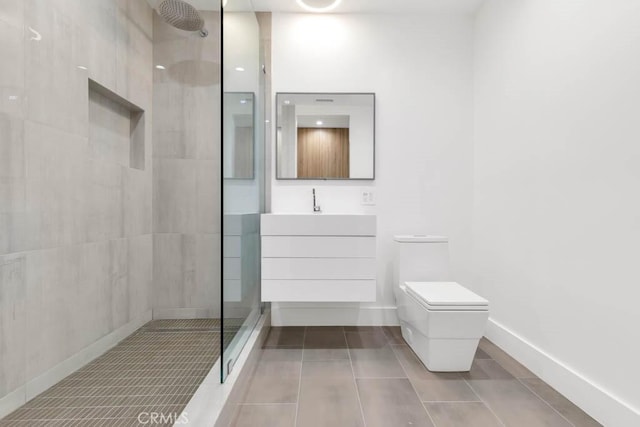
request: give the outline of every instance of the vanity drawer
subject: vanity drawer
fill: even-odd
[[[318,279],[333,280],[360,280],[375,279],[376,271],[376,265],[375,258],[262,258],[262,279],[281,279],[314,280]]]
[[[376,254],[376,238],[371,236],[262,236],[262,254],[263,258],[338,258],[375,258]]]
[[[262,280],[262,301],[293,302],[374,302],[376,299],[376,280]]]

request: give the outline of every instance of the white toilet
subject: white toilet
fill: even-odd
[[[450,281],[449,272],[448,238],[441,236],[402,235],[394,237],[396,254],[394,273],[394,290],[403,337],[429,370],[438,372],[457,371],[469,371],[480,339],[483,335],[484,329],[489,315],[488,301],[455,282]]]

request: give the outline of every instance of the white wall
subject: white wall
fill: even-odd
[[[354,323],[397,322],[391,282],[391,244],[393,235],[401,233],[444,233],[452,238],[451,248],[455,274],[463,283],[468,275],[465,267],[469,265],[472,185],[472,17],[462,15],[329,15],[273,14],[273,92],[376,92],[376,181],[299,181],[278,181],[272,176],[272,212],[312,212],[311,188],[315,187],[324,212],[376,213],[378,217],[378,294],[376,303],[341,307],[330,311],[328,305],[321,305],[322,309],[296,311],[309,321],[326,319],[328,312],[333,316],[340,315]],[[362,206],[360,202],[363,189],[374,190],[377,206]],[[274,304],[274,322],[289,320],[285,304]]]
[[[580,1],[534,0],[489,0],[479,12],[476,23],[475,60],[475,119],[474,286],[491,301],[492,319],[532,345],[527,345],[494,323],[489,332],[532,369],[608,426],[640,425],[640,374],[636,366],[640,358],[640,311],[637,304],[640,298],[640,204],[638,194],[640,183],[640,2],[632,0]],[[562,365],[578,375],[565,375]]]

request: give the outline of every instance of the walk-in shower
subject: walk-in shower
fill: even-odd
[[[205,378],[226,379],[260,316],[259,216],[263,208],[264,109],[260,71],[258,22],[254,12],[222,12],[218,0],[96,0],[35,1],[0,1],[0,69],[0,425],[147,425],[149,413],[164,414],[167,426],[181,413]],[[223,131],[223,92],[245,91],[243,111],[234,109],[230,119],[235,122],[239,149],[232,156],[243,176],[230,177],[224,172]],[[222,47],[223,21],[227,18],[239,25]],[[227,73],[241,62],[245,70],[240,81]]]

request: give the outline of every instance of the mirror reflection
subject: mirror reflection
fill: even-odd
[[[276,159],[277,179],[374,179],[374,131],[375,97],[374,93],[278,93],[276,97],[277,112]]]
[[[250,92],[225,92],[223,98],[223,117],[224,169],[224,178],[241,179],[254,179],[254,94]]]

